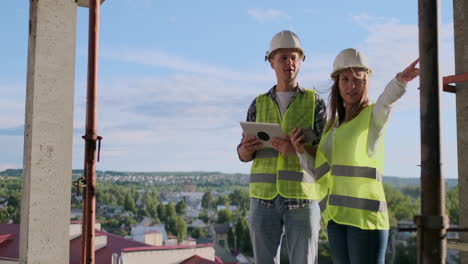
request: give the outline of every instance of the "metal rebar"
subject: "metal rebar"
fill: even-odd
[[[84,175],[86,182],[86,198],[85,202],[86,218],[83,222],[83,230],[85,233],[83,240],[85,243],[82,258],[82,264],[95,264],[95,245],[94,241],[95,235],[95,224],[96,198],[95,194],[96,182],[96,141],[98,140],[97,129],[97,117],[98,65],[98,48],[99,26],[99,22],[100,0],[90,0],[89,5],[89,28],[88,51],[88,65],[87,88],[86,127],[86,132],[84,137],[85,143],[85,158]]]

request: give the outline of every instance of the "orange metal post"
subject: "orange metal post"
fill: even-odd
[[[84,171],[84,176],[86,185],[85,192],[86,197],[84,208],[86,211],[83,217],[83,226],[82,230],[86,233],[83,234],[84,247],[82,250],[82,264],[95,264],[95,253],[94,249],[95,227],[96,199],[95,195],[96,181],[96,141],[101,139],[97,134],[97,99],[98,55],[99,18],[100,6],[100,0],[90,0],[89,5],[89,29],[88,52],[88,67],[87,90],[86,128],[86,132],[84,137],[85,143],[85,153],[84,158],[85,162]]]

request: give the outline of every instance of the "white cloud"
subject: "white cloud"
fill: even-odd
[[[230,80],[261,81],[272,80],[261,73],[250,73],[246,71],[238,71],[218,65],[212,65],[188,59],[183,57],[159,50],[143,49],[132,48],[134,49],[125,48],[127,49],[107,49],[102,52],[102,56],[116,61],[128,63],[153,66],[171,70],[182,73],[192,73],[202,75],[215,76],[219,78]]]
[[[361,47],[368,57],[374,72],[372,79],[372,89],[370,90],[371,98],[375,99],[383,90],[387,82],[419,56],[418,29],[418,25],[410,25],[400,24],[397,18],[375,17],[366,14],[362,14],[354,17],[356,23],[367,30],[369,34]],[[441,77],[453,72],[453,24],[446,24],[440,26],[439,60]],[[419,78],[408,84],[408,92],[399,102],[401,108],[417,108],[419,100],[419,92],[416,90],[419,85]]]
[[[353,17],[355,22],[366,30],[368,34],[361,46],[356,48],[362,49],[368,57],[374,73],[371,79],[371,98],[376,99],[380,95],[388,81],[419,56],[418,25],[401,24],[397,18],[375,17],[365,14]],[[419,94],[418,88],[419,84],[418,77],[408,85],[406,94],[395,104],[388,128],[386,139],[386,175],[420,177],[420,169],[417,165],[421,163],[420,159]],[[457,173],[456,152],[456,143],[453,139],[456,134],[454,120],[455,112],[444,107],[453,107],[453,98],[446,94],[442,95],[441,114],[449,117],[441,119],[442,133],[441,137],[443,169],[446,177],[456,177]],[[452,74],[454,69],[453,48],[453,24],[444,24],[440,26],[439,61],[440,77]]]
[[[264,10],[260,9],[248,9],[247,13],[261,23],[266,23],[264,22],[285,18],[291,18],[287,14],[280,10],[272,9],[268,9]]]

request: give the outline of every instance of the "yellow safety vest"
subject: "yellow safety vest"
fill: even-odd
[[[263,199],[273,199],[279,194],[286,198],[309,199],[318,199],[317,187],[314,178],[308,174],[303,172],[297,155],[288,156],[284,156],[273,148],[262,148],[256,152],[254,160],[251,169],[249,192],[251,197]],[[289,106],[282,117],[277,103],[273,101],[271,97],[265,94],[258,96],[256,100],[256,122],[280,123],[283,133],[289,135],[294,127],[306,128],[314,126],[315,108],[315,91],[305,89],[305,92],[299,92]]]
[[[349,225],[368,230],[389,230],[389,221],[387,207],[382,180],[384,165],[384,154],[383,135],[380,140],[378,151],[374,158],[369,157],[367,153],[367,147],[368,131],[371,119],[372,110],[375,105],[371,105],[362,110],[360,114],[350,121],[344,123],[335,129],[332,140],[332,146],[331,161],[327,159],[324,151],[331,129],[323,135],[317,151],[316,166],[317,177],[321,177],[320,192],[321,197],[326,196],[321,202],[322,216],[326,224],[331,220],[340,224]]]

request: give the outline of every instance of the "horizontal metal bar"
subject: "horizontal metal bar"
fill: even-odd
[[[445,92],[456,93],[456,86],[447,84],[444,84],[443,87],[443,91]]]
[[[463,74],[459,74],[447,76],[443,77],[443,84],[446,85],[444,84],[456,83],[468,81],[468,73],[461,73]]]
[[[417,231],[417,227],[415,226],[409,226],[405,227],[397,227],[397,230],[400,232],[413,232]],[[468,228],[466,228],[450,227],[446,229],[448,233],[449,232],[468,232]]]
[[[447,247],[448,249],[452,249],[462,251],[468,251],[468,243],[463,243],[458,241],[460,240],[447,239]]]
[[[461,73],[463,74],[459,74],[447,76],[443,77],[443,91],[445,92],[456,93],[456,86],[452,85],[450,85],[448,84],[454,83],[458,83],[468,81],[468,73]]]

